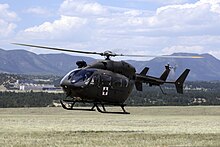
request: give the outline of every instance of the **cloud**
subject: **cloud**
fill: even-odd
[[[0,10],[1,14],[0,12],[0,18],[3,19],[7,20],[8,21],[12,21],[17,20],[17,16],[15,12],[9,10],[9,8],[10,8],[8,4],[0,4]]]
[[[176,35],[190,34],[191,35],[201,35],[214,34],[213,29],[216,31],[220,23],[219,6],[219,2],[217,1],[208,1],[202,0],[195,3],[189,4],[188,3],[180,5],[169,5],[158,8],[154,16],[149,17],[148,20],[148,26],[153,28],[157,28],[158,32],[162,33],[166,32],[169,36],[168,32],[172,34],[173,33]]]
[[[86,1],[80,1],[70,0],[66,0],[61,4],[59,12],[63,15],[102,15],[106,12],[106,8],[101,5],[101,4],[94,2],[92,3],[91,1],[90,3]]]
[[[15,12],[9,10],[9,5],[7,4],[0,4],[0,38],[3,38],[7,37],[13,33],[15,28],[16,28],[16,24],[14,22],[18,21],[18,18]]]
[[[213,54],[217,53],[215,48],[220,45],[219,37],[220,32],[219,28],[220,24],[220,2],[217,0],[201,0],[194,3],[185,3],[190,1],[188,0],[184,0],[180,1],[174,0],[164,3],[164,6],[158,8],[154,11],[108,6],[97,2],[84,0],[80,1],[70,0],[66,0],[60,5],[59,12],[59,19],[48,21],[36,26],[25,29],[20,35],[19,37],[21,37],[38,40],[50,40],[54,42],[54,44],[61,44],[65,47],[79,47],[83,49],[91,48],[97,51],[110,50],[117,52],[125,52],[129,54],[141,53],[142,54],[170,54],[176,52],[188,52],[199,53],[212,51]],[[163,3],[161,0],[157,3]],[[146,0],[146,2],[151,1],[153,0]]]
[[[37,26],[30,28],[26,29],[25,32],[50,32],[48,33],[59,31],[64,31],[64,32],[69,30],[73,28],[77,28],[84,24],[85,24],[86,21],[83,19],[77,17],[63,16],[63,14],[59,20],[55,20],[53,23],[47,22],[46,22],[39,26]]]
[[[43,24],[29,28],[25,29],[23,33],[25,35],[29,35],[33,37],[45,39],[58,39],[65,38],[65,40],[67,36],[70,37],[69,35],[75,35],[70,33],[73,33],[80,29],[80,27],[81,27],[87,23],[86,19],[80,18],[79,17],[65,16],[61,15],[60,19],[56,20],[51,23],[52,22],[44,22]]]
[[[170,47],[167,47],[163,49],[162,50],[163,53],[167,55],[168,54],[176,53],[180,52],[185,53],[200,53],[204,51],[204,48],[201,46],[174,46]]]
[[[132,32],[137,31],[134,27],[138,27],[139,32],[143,26],[145,20],[147,19],[143,17],[147,14],[147,12],[134,9],[130,9],[113,7],[105,6],[95,2],[94,3],[85,1],[81,1],[65,0],[61,5],[59,9],[61,18],[52,22],[44,22],[43,24],[25,29],[22,34],[25,34],[25,36],[30,36],[29,39],[33,38],[38,39],[36,38],[53,39],[60,39],[62,35],[62,42],[64,38],[71,42],[77,39],[73,40],[74,36],[78,36],[78,42],[80,38],[83,39],[88,38],[92,39],[90,45],[95,41],[100,40],[107,38],[111,36],[116,36],[121,38],[121,35],[125,35]],[[70,34],[72,35],[67,35],[67,33]]]
[[[32,7],[28,9],[27,8],[26,12],[29,13],[37,15],[44,15],[48,16],[51,15],[51,12],[48,10],[44,8],[40,7]]]
[[[153,0],[135,0],[135,2],[140,1],[140,2],[155,3],[163,5],[169,5],[173,4],[171,5],[176,4],[183,4],[188,2],[191,0],[171,0],[167,1],[163,0],[155,0],[157,1]]]

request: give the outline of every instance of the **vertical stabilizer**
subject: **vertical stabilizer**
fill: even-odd
[[[176,86],[177,93],[179,93],[183,94],[183,85],[186,79],[186,78],[188,75],[190,71],[189,69],[186,69],[175,82],[175,86]]]
[[[150,68],[146,67],[140,72],[140,75],[145,76],[146,76],[147,73],[149,69]]]
[[[170,72],[170,70],[171,69],[167,68],[166,69],[160,77],[161,80],[166,81],[167,78]]]

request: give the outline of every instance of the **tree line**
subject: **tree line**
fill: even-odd
[[[63,98],[64,97],[64,93],[56,93],[38,92],[32,92],[34,91],[26,92],[9,92],[5,91],[7,92],[0,92],[0,108],[17,107],[44,107],[49,106],[52,104],[53,100],[58,100]]]
[[[127,105],[134,106],[170,106],[174,105],[177,106],[200,105],[220,105],[220,82],[187,82],[186,85],[188,88],[184,90],[184,94],[177,94],[174,87],[165,85],[163,88],[167,94],[165,95],[160,91],[159,87],[150,87],[144,84],[143,92],[139,92],[134,89],[129,97],[126,102]],[[31,91],[29,92],[9,92],[0,92],[0,108],[15,107],[41,107],[52,106],[53,102],[62,99],[66,97],[64,93],[58,93],[36,92]]]

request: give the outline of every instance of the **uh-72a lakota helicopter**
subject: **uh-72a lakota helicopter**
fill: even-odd
[[[174,84],[178,93],[183,93],[183,84],[190,70],[188,69],[185,70],[176,81],[166,81],[169,74],[170,70],[169,66],[165,66],[166,68],[165,70],[159,78],[147,75],[149,68],[145,67],[140,73],[136,73],[136,68],[124,61],[116,61],[110,60],[110,57],[122,56],[139,57],[151,57],[174,58],[201,58],[198,56],[162,56],[140,55],[136,55],[116,54],[110,51],[100,52],[95,52],[83,51],[67,49],[51,47],[34,45],[18,43],[12,43],[18,45],[37,48],[70,52],[86,54],[100,55],[105,57],[105,60],[99,61],[89,65],[84,61],[76,61],[78,68],[71,71],[64,76],[60,83],[60,85],[63,89],[66,94],[66,99],[60,101],[63,108],[69,110],[78,110],[95,111],[95,107],[99,112],[104,113],[129,114],[124,108],[125,104],[124,103],[127,99],[133,89],[134,85],[138,91],[142,91],[142,84],[145,83],[150,85],[148,86],[159,86],[162,92],[164,93],[160,86],[165,83]],[[110,112],[105,110],[105,105],[121,106],[123,112]],[[82,109],[73,107],[76,102],[81,103],[92,103],[93,105],[91,109]],[[99,106],[103,106],[101,110]]]

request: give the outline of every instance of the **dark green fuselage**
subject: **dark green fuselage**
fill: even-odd
[[[123,61],[102,60],[104,61],[99,61],[89,66],[83,67],[72,71],[65,76],[61,81],[61,85],[69,97],[75,98],[79,97],[81,99],[87,101],[93,101],[109,103],[116,104],[123,104],[130,94],[134,86],[136,76],[135,72],[136,72],[135,68],[131,65]]]

